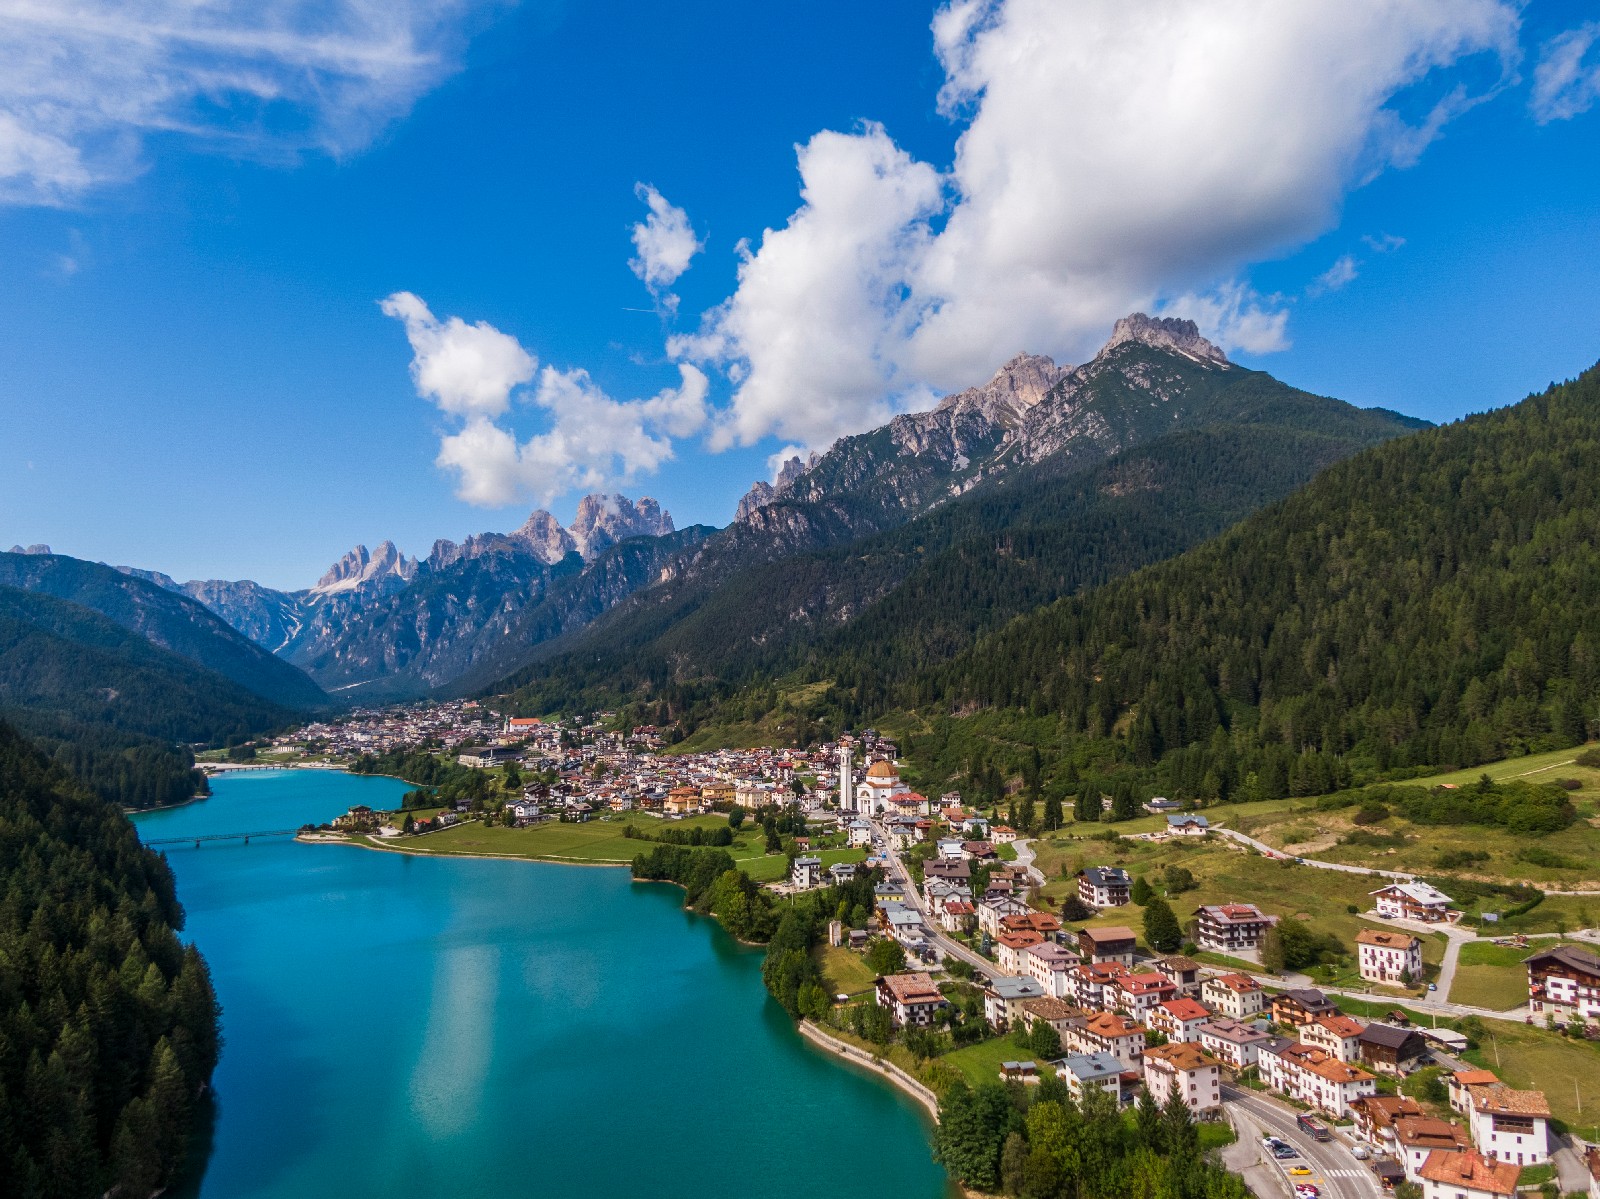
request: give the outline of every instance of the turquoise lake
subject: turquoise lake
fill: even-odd
[[[715,922],[684,911],[677,888],[632,883],[625,870],[488,860],[422,858],[281,839],[166,847],[193,938],[208,957],[223,1008],[224,1052],[215,1080],[219,1109],[206,1171],[190,1192],[208,1199],[415,1196],[497,1199],[501,1196],[684,1199],[880,1196],[887,1187],[906,1199],[945,1199],[949,1183],[930,1158],[926,1116],[884,1082],[831,1062],[806,1045],[761,987],[761,952],[737,945]],[[394,780],[307,771],[238,773],[215,780],[211,799],[135,819],[144,839],[290,827],[330,819],[356,803],[392,808],[408,785]]]

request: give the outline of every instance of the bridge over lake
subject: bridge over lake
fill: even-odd
[[[143,843],[149,847],[190,844],[197,848],[204,842],[240,840],[247,844],[253,838],[293,836],[299,832],[298,828],[258,831],[193,835],[153,839]]]

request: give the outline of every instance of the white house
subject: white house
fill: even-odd
[[[1073,990],[1071,972],[1079,963],[1079,958],[1075,953],[1053,942],[1043,941],[1028,948],[1024,962],[1024,972],[1039,983],[1047,996],[1059,1000],[1072,998]]]
[[[1407,883],[1392,883],[1369,894],[1374,898],[1377,916],[1393,919],[1405,919],[1429,923],[1445,922],[1451,919],[1451,898],[1426,882],[1415,881]]]
[[[882,977],[877,980],[877,1003],[889,1010],[894,1027],[926,1027],[933,1023],[938,1013],[949,1004],[926,973],[910,973]]]
[[[1272,1038],[1249,1023],[1224,1017],[1200,1024],[1198,1031],[1198,1043],[1211,1055],[1236,1070],[1241,1070],[1257,1063],[1260,1047]]]
[[[795,858],[792,864],[790,880],[793,887],[802,890],[807,890],[820,886],[822,865],[821,859],[817,857],[802,856]]]
[[[1127,871],[1117,867],[1090,867],[1078,873],[1078,893],[1080,901],[1094,908],[1102,908],[1127,905],[1130,901],[1131,878]]]
[[[1551,1149],[1548,1125],[1551,1111],[1544,1092],[1516,1090],[1498,1083],[1469,1087],[1469,1126],[1473,1143],[1479,1153],[1518,1165],[1535,1165],[1549,1160]]]
[[[1265,1005],[1264,991],[1260,984],[1249,975],[1238,973],[1209,978],[1203,983],[1201,989],[1201,999],[1219,1015],[1238,1020],[1246,1020],[1261,1013]]]
[[[1325,1051],[1299,1042],[1286,1042],[1276,1039],[1260,1047],[1258,1057],[1262,1077],[1273,1089],[1310,1105],[1337,1119],[1343,1119],[1353,1100],[1376,1093],[1375,1077],[1363,1069],[1344,1063]]]
[[[1422,941],[1416,936],[1395,930],[1362,929],[1356,936],[1359,970],[1362,978],[1378,983],[1417,983],[1422,977]]]
[[[1146,1087],[1157,1104],[1164,1105],[1176,1094],[1195,1117],[1207,1118],[1220,1110],[1220,1064],[1197,1044],[1177,1043],[1145,1049],[1143,1056],[1143,1067]]]

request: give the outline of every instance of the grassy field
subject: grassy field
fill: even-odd
[[[1031,1051],[1019,1047],[1007,1036],[1001,1036],[952,1050],[939,1059],[960,1071],[970,1084],[999,1081],[1001,1063],[1008,1060],[1017,1061],[1036,1060]]]
[[[1368,877],[1296,865],[1292,861],[1268,859],[1220,838],[1106,842],[1073,838],[1070,830],[1038,841],[1039,866],[1051,880],[1043,892],[1053,908],[1075,888],[1069,876],[1083,865],[1119,865],[1161,889],[1161,877],[1169,866],[1182,866],[1195,877],[1197,888],[1169,898],[1181,921],[1187,922],[1194,909],[1203,904],[1243,901],[1257,903],[1266,913],[1302,917],[1317,931],[1333,933],[1353,952],[1355,933],[1366,927],[1377,927],[1349,910],[1367,911],[1376,881]],[[1140,932],[1143,910],[1134,904],[1096,916],[1088,925],[1125,924]],[[1443,939],[1424,938],[1424,962],[1435,971],[1443,955]],[[1361,986],[1351,970],[1349,982]],[[1323,980],[1334,986],[1338,978]]]
[[[1535,951],[1570,943],[1554,939],[1540,939],[1523,948],[1497,945],[1487,939],[1463,945],[1450,999],[1455,1002],[1503,1011],[1525,1004],[1528,999],[1527,971],[1523,961]],[[1591,953],[1594,946],[1571,943]]]
[[[827,981],[830,994],[842,993],[853,996],[873,990],[876,977],[865,963],[863,954],[844,947],[835,947],[824,944],[817,947],[812,951]]]
[[[649,851],[654,842],[623,836],[626,820],[596,820],[580,824],[547,822],[519,829],[469,822],[402,843],[404,848],[414,852],[447,855],[497,855],[563,862],[626,866],[636,854]],[[782,880],[788,864],[785,854],[766,854],[763,835],[758,829],[748,829],[736,835],[732,846],[723,847],[758,883]],[[722,816],[700,816],[664,824],[656,819],[636,818],[631,823],[647,832],[666,826],[679,829],[727,827]],[[843,848],[817,851],[825,867],[840,862],[861,861],[866,850]]]
[[[1485,1021],[1489,1034],[1482,1046],[1465,1055],[1472,1064],[1495,1071],[1499,1077],[1514,1088],[1542,1090],[1548,1098],[1553,1114],[1577,1134],[1591,1138],[1600,1137],[1595,1121],[1600,1117],[1600,1043],[1575,1040],[1539,1026],[1497,1021]]]
[[[1532,839],[1495,828],[1419,826],[1394,816],[1367,830],[1400,838],[1399,845],[1367,846],[1341,843],[1354,831],[1354,808],[1318,813],[1315,800],[1279,801],[1279,806],[1251,805],[1218,809],[1213,818],[1290,853],[1326,860],[1423,874],[1445,872],[1500,882],[1525,881],[1545,889],[1600,889],[1600,770],[1576,765],[1579,748],[1504,760],[1481,767],[1407,781],[1406,786],[1470,785],[1485,773],[1498,781],[1520,778],[1543,782],[1572,778],[1583,785],[1571,794],[1580,818],[1568,829]],[[1465,849],[1489,854],[1488,860],[1461,866],[1440,867],[1441,855]],[[1550,865],[1526,861],[1522,855],[1533,847],[1566,860],[1566,864]]]

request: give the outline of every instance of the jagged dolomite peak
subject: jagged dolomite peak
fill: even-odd
[[[1117,320],[1110,338],[1096,357],[1103,356],[1118,345],[1133,341],[1183,354],[1198,361],[1207,361],[1222,365],[1231,365],[1223,351],[1201,335],[1195,321],[1179,318],[1153,318],[1143,313],[1135,313]]]
[[[518,530],[509,535],[511,539],[525,543],[533,555],[550,566],[559,562],[569,553],[578,550],[578,544],[572,533],[562,526],[552,514],[542,509],[536,509]]]
[[[580,501],[574,521],[569,530],[585,560],[590,560],[612,544],[632,537],[665,535],[675,531],[671,516],[652,497],[641,497],[637,503],[622,495],[590,494]]]
[[[935,412],[974,411],[1005,427],[1011,427],[1030,409],[1037,405],[1071,368],[1058,365],[1048,356],[1019,353],[1003,365],[986,384],[947,396],[936,407]]]
[[[417,572],[417,561],[404,556],[390,540],[382,542],[375,553],[369,551],[365,545],[356,546],[331,567],[310,590],[314,593],[325,595],[355,590],[376,583],[409,582]]]

